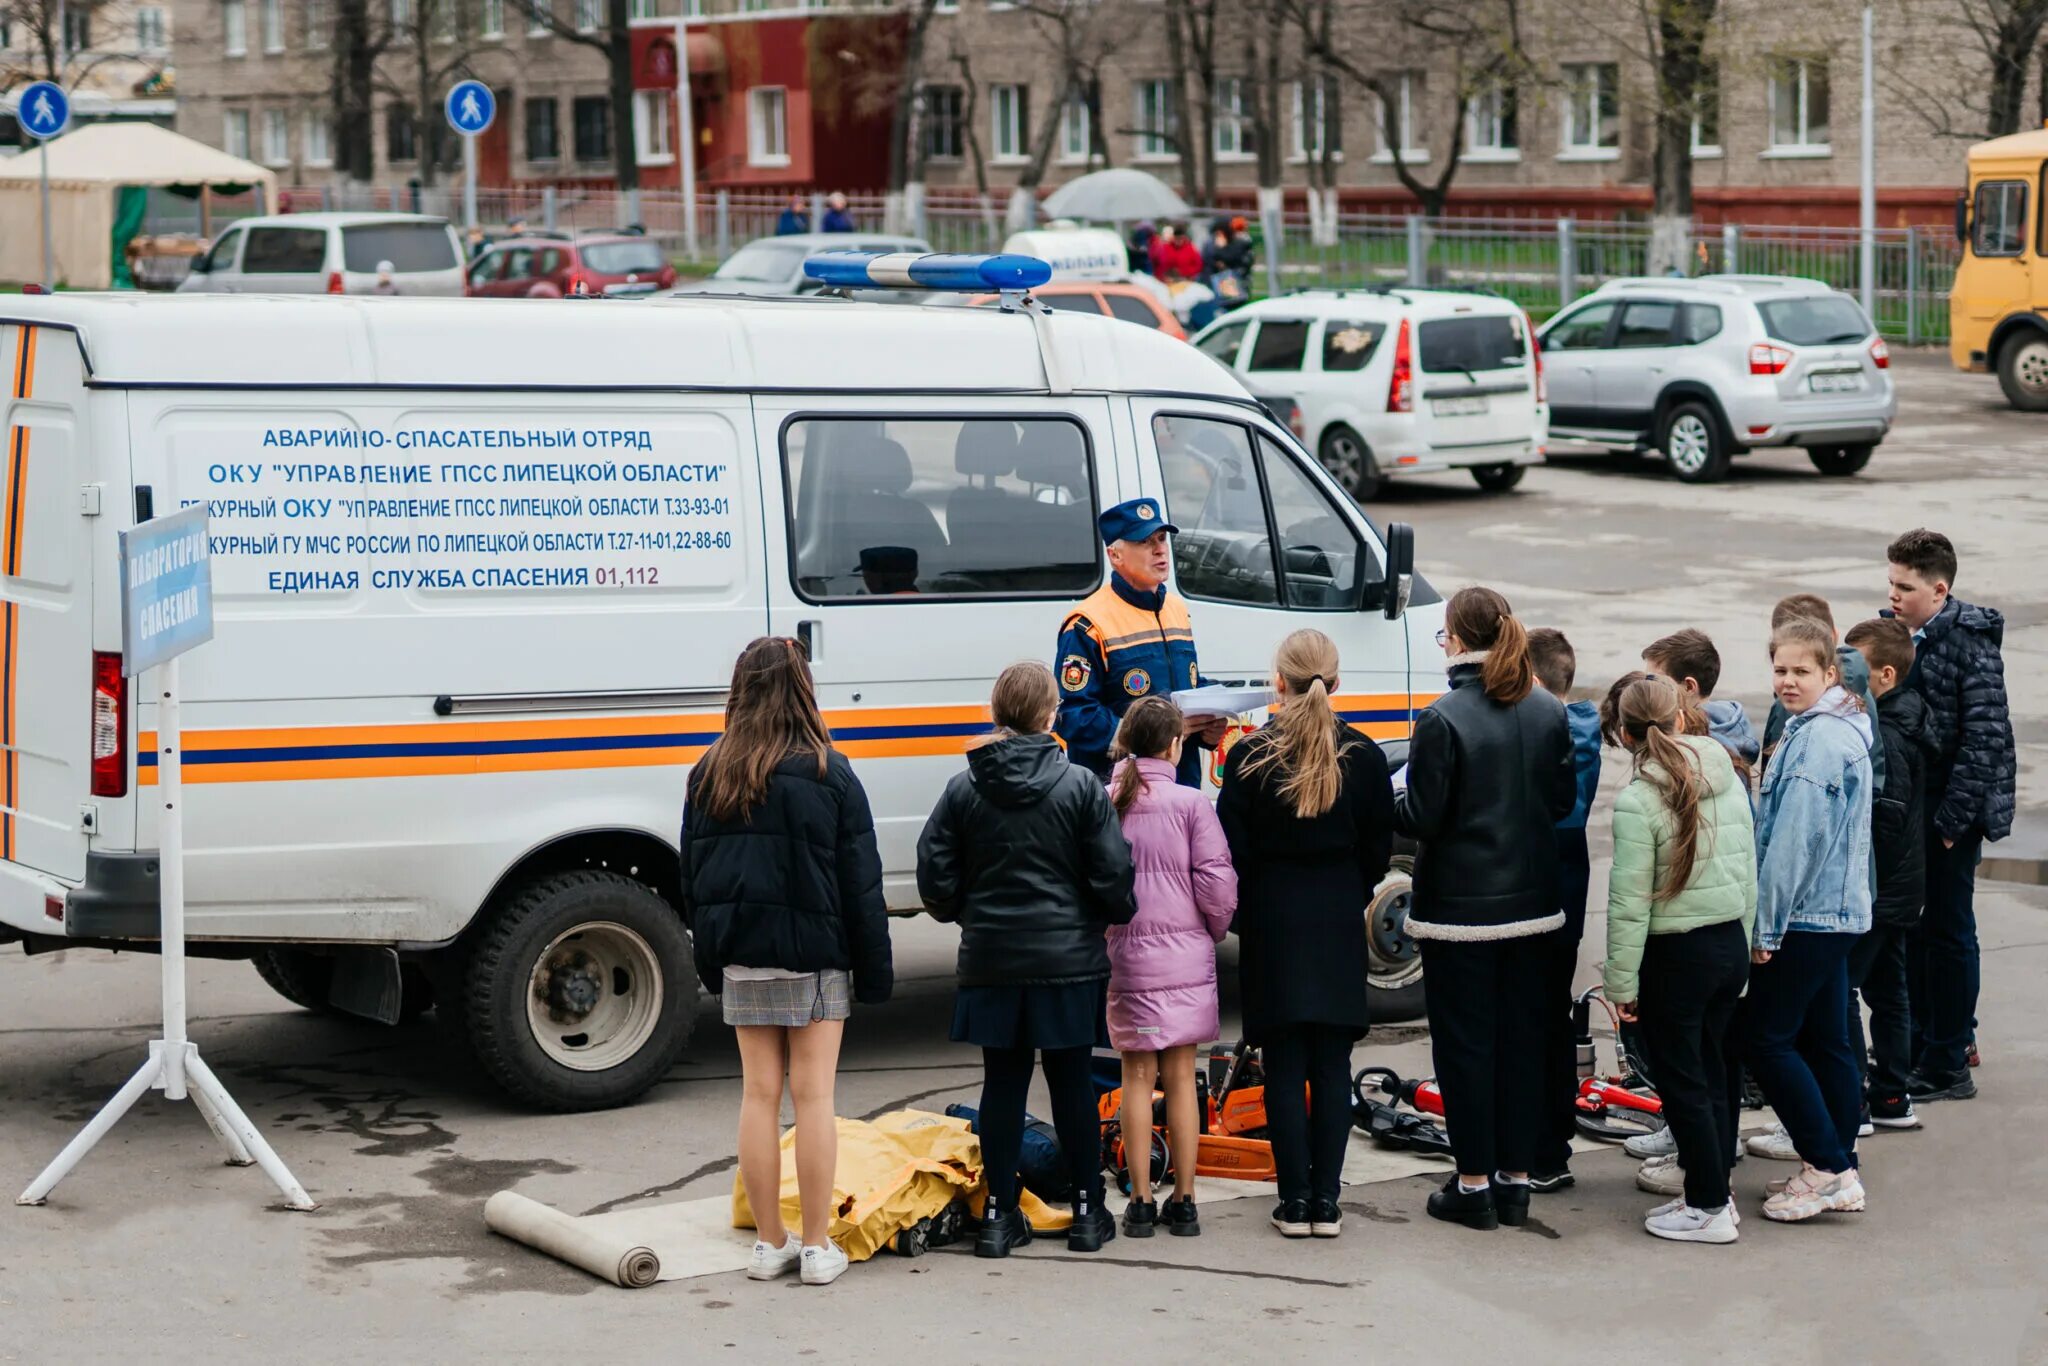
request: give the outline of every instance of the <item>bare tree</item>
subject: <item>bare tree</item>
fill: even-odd
[[[1709,35],[1716,16],[1717,0],[1638,0],[1648,49],[1654,54],[1654,126],[1652,234],[1648,262],[1649,273],[1661,275],[1675,268],[1683,272],[1688,261],[1693,213],[1693,129],[1701,111],[1701,96],[1706,90],[1718,94],[1708,53]]]
[[[602,53],[607,63],[607,89],[615,181],[621,194],[637,192],[639,183],[633,113],[633,79],[629,0],[568,0],[574,8],[572,20],[566,22],[555,10],[555,0],[512,0],[511,7],[557,38],[576,43]],[[586,25],[580,20],[586,18],[593,22]],[[686,156],[694,149],[681,149]]]
[[[997,219],[993,211],[985,152],[979,135],[979,126],[976,118],[978,90],[967,45],[962,43],[956,30],[949,40],[949,60],[959,77],[962,100],[960,114],[961,126],[973,172],[985,232],[992,240],[996,235]],[[920,177],[925,159],[926,146],[919,145]]]
[[[447,87],[456,79],[472,75],[471,62],[478,49],[475,0],[412,0],[403,23],[392,35],[384,50],[387,60],[404,54],[393,74],[379,70],[378,86],[388,94],[412,105],[421,184],[432,187],[439,170],[456,166],[460,142],[444,120],[433,116]]]
[[[1033,133],[1031,153],[1012,193],[1006,216],[1011,231],[1030,227],[1036,216],[1037,187],[1042,183],[1058,141],[1064,109],[1077,97],[1087,100],[1091,91],[1098,91],[1101,66],[1123,47],[1141,20],[1128,0],[1018,0],[1016,8],[1024,13],[1050,58],[1053,96]],[[1097,121],[1091,117],[1091,142],[1098,141]],[[1099,94],[1090,113],[1099,111]]]
[[[902,58],[896,72],[889,149],[888,216],[890,228],[900,230],[916,218],[924,195],[921,137],[917,117],[929,28],[938,0],[914,0]]]
[[[110,63],[136,63],[145,68],[143,82],[164,72],[168,59],[136,51],[125,45],[105,45],[88,39],[74,49],[67,42],[64,27],[68,22],[78,34],[93,35],[96,27],[101,27],[108,7],[106,0],[0,0],[0,24],[16,35],[12,45],[0,53],[0,93],[36,80],[51,80],[73,89],[97,68]]]
[[[2044,32],[2048,32],[2048,0],[1886,0],[1878,23],[1883,42],[1881,59],[1888,95],[1919,118],[1937,137],[1972,140],[2019,131],[2029,67],[2038,51],[2048,73],[2048,51],[2042,48]],[[2048,84],[2044,84],[2040,108],[2048,117]]]
[[[334,151],[336,168],[349,180],[367,184],[375,175],[374,98],[377,87],[377,64],[394,42],[388,7],[365,0],[336,0],[329,97],[334,111]]]

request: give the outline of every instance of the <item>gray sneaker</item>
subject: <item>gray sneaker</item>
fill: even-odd
[[[1671,1129],[1667,1127],[1627,1138],[1623,1148],[1629,1156],[1642,1160],[1673,1155],[1677,1152],[1677,1142]]]
[[[1653,1194],[1668,1196],[1682,1196],[1684,1191],[1684,1172],[1675,1155],[1668,1157],[1651,1159],[1645,1162],[1636,1174],[1635,1181],[1638,1188]]]

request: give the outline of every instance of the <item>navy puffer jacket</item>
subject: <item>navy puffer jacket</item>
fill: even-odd
[[[1976,831],[1994,842],[2010,834],[2015,813],[2016,749],[2006,695],[2001,652],[2004,623],[2000,612],[1951,599],[1925,627],[1911,682],[1925,700],[1937,757],[1929,772],[1928,796],[1936,833],[1953,841]]]

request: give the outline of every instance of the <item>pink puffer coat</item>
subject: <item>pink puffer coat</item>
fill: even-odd
[[[1123,821],[1136,869],[1137,916],[1127,925],[1109,927],[1107,940],[1111,966],[1106,1020],[1113,1045],[1120,1051],[1141,1052],[1215,1040],[1219,1026],[1215,946],[1227,933],[1237,904],[1237,879],[1222,829],[1209,800],[1198,790],[1177,785],[1174,767],[1161,759],[1133,759],[1147,783]]]

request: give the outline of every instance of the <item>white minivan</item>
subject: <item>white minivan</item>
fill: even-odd
[[[194,259],[180,293],[369,294],[379,286],[379,265],[390,263],[392,294],[462,297],[466,289],[466,263],[457,233],[446,219],[410,214],[355,212],[321,212],[243,219],[223,231],[205,254]]]
[[[1195,346],[1238,373],[1259,392],[1282,392],[1296,399],[1301,410],[1303,439],[1337,480],[1360,500],[1372,497],[1389,477],[1464,468],[1484,490],[1515,488],[1528,465],[1541,463],[1547,438],[1547,413],[1541,361],[1527,316],[1511,301],[1487,294],[1402,287],[1359,290],[1309,290],[1256,301],[1218,319],[1192,339]]]
[[[392,1020],[427,1009],[462,1031],[493,1078],[527,1103],[569,1110],[622,1103],[654,1084],[685,1045],[700,994],[676,900],[684,770],[717,737],[734,657],[764,633],[807,641],[829,724],[872,795],[892,909],[913,913],[916,837],[969,738],[986,730],[990,682],[1017,657],[1049,658],[1068,607],[1105,580],[1097,510],[1140,495],[1165,501],[1205,672],[1220,681],[1264,679],[1279,638],[1306,623],[1330,632],[1344,655],[1341,711],[1370,737],[1397,744],[1442,685],[1441,600],[1415,575],[1409,529],[1376,527],[1233,379],[1181,342],[1104,317],[810,301],[502,302],[71,294],[0,302],[0,361],[12,470],[0,579],[5,640],[0,942],[149,948],[159,923],[150,679],[122,679],[116,535],[142,518],[203,502],[211,511],[216,637],[183,659],[188,926],[197,953],[254,959],[268,981],[299,1004]],[[1371,908],[1374,998],[1381,1018],[1419,1012],[1421,968],[1404,928],[1405,878],[1389,878]],[[886,544],[916,552],[913,583],[869,583],[861,551]]]

